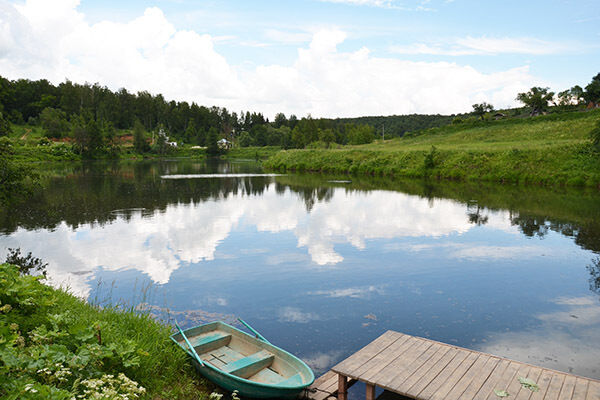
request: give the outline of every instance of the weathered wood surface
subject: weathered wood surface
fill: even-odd
[[[306,397],[313,400],[336,399],[337,395],[339,375],[329,370],[328,372],[316,379],[312,385],[307,389],[306,393]],[[357,380],[351,379],[347,384],[348,388],[354,384]]]
[[[493,390],[506,390],[510,395],[507,399],[522,400],[600,400],[600,381],[540,367],[426,339],[407,335],[392,331],[388,331],[372,342],[335,366],[327,373],[316,380],[307,396],[315,400],[333,399],[337,394],[338,387],[343,387],[343,381],[338,376],[349,378],[348,386],[356,381],[367,383],[367,395],[370,400],[374,397],[373,387],[378,387],[390,392],[386,396],[400,395],[410,399],[429,400],[475,399],[490,400],[499,400]],[[534,392],[522,387],[518,380],[519,377],[530,378],[538,384],[540,391]]]

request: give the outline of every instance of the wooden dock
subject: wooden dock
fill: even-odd
[[[375,388],[380,387],[400,398],[424,400],[452,400],[457,399],[506,400],[600,400],[600,381],[540,367],[431,340],[407,335],[393,331],[387,331],[375,340],[335,366],[312,385],[308,392],[308,398],[317,400],[336,397],[340,400],[347,400],[347,390],[351,384],[360,381],[366,384],[366,400],[375,400]],[[519,378],[528,378],[538,385],[539,391],[529,390],[520,383]],[[499,397],[494,390],[507,392],[509,397]]]

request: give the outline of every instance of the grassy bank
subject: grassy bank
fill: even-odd
[[[531,118],[481,122],[468,125],[451,125],[440,128],[431,129],[401,138],[359,146],[346,146],[334,149],[292,150],[278,152],[263,164],[269,169],[279,171],[307,171],[453,179],[555,185],[600,186],[600,153],[590,145],[589,133],[600,118],[600,110],[588,112],[577,112]]]
[[[76,398],[113,399],[208,399],[210,392],[191,366],[186,355],[172,344],[169,338],[170,328],[155,321],[151,317],[128,310],[95,307],[62,290],[57,290],[42,284],[38,278],[20,274],[16,267],[3,263],[0,267],[0,397],[4,399],[72,399]]]
[[[224,158],[231,159],[261,160],[267,159],[272,156],[282,149],[278,146],[265,146],[263,147],[237,147],[227,151]]]

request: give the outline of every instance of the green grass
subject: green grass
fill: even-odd
[[[55,399],[88,398],[110,399],[115,395],[95,396],[86,392],[94,382],[101,382],[101,387],[93,390],[96,394],[109,391],[110,387],[117,387],[119,393],[130,393],[128,398],[163,399],[207,399],[210,392],[206,382],[199,377],[190,363],[186,354],[174,345],[169,338],[171,328],[156,321],[148,315],[135,312],[133,308],[128,309],[93,306],[63,290],[53,289],[41,283],[38,278],[20,274],[14,265],[2,264],[0,268],[0,397],[6,399],[51,398]],[[136,393],[123,385],[109,383],[122,373],[144,389],[144,393]]]
[[[428,130],[401,138],[359,146],[347,146],[330,150],[296,150],[280,151],[263,164],[269,169],[281,171],[309,171],[453,179],[553,185],[600,186],[600,154],[591,145],[589,133],[600,118],[600,111],[593,111],[544,116],[532,118],[485,122],[478,122],[470,126],[453,125]]]
[[[237,147],[230,150],[225,154],[225,158],[232,159],[264,160],[272,156],[282,149],[278,146],[265,146],[263,147]]]

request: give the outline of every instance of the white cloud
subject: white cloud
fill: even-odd
[[[415,43],[407,45],[397,45],[391,46],[390,50],[394,53],[403,54],[417,54],[440,55],[454,56],[477,55],[518,54],[539,55],[546,55],[573,52],[580,47],[571,43],[555,42],[551,42],[529,37],[514,38],[506,37],[502,38],[480,37],[468,37],[456,39],[454,42],[437,44]]]
[[[402,10],[411,11],[436,11],[432,8],[425,5],[430,4],[430,0],[426,0],[414,1],[415,4],[411,6],[406,6],[404,2],[400,2],[396,0],[319,0],[325,2],[358,6],[365,6],[382,8]]]
[[[331,298],[341,298],[345,297],[352,298],[366,298],[373,294],[381,295],[385,293],[382,286],[371,286],[366,287],[353,287],[340,289],[322,290],[310,292],[307,294],[313,295],[330,297]]]
[[[305,33],[270,31],[265,34],[273,40],[301,43],[310,40],[308,47],[299,47],[296,60],[288,65],[257,65],[243,62],[240,66],[233,66],[213,45],[224,37],[176,29],[159,8],[149,8],[139,17],[124,23],[107,21],[92,24],[77,10],[78,0],[49,1],[27,0],[24,4],[15,6],[4,1],[0,3],[0,74],[11,79],[22,78],[38,79],[46,78],[57,84],[67,78],[77,82],[98,82],[113,89],[124,87],[132,91],[147,90],[155,94],[161,93],[168,99],[193,101],[205,105],[225,106],[233,110],[253,109],[271,116],[280,111],[288,114],[338,117],[349,116],[418,113],[454,113],[469,110],[473,103],[486,100],[498,107],[513,105],[516,93],[538,83],[524,66],[493,73],[482,73],[469,66],[446,62],[416,62],[373,56],[366,47],[353,51],[339,51],[338,46],[346,40],[347,33],[336,29],[318,30],[309,38]],[[460,44],[476,50],[491,45],[471,38]],[[384,5],[392,2],[355,0],[363,4]],[[250,44],[262,46],[266,44],[247,40]]]
[[[490,334],[490,341],[480,347],[483,352],[494,354],[513,359],[584,376],[598,377],[598,359],[600,359],[600,349],[597,345],[599,337],[598,332],[598,326],[600,322],[600,308],[597,299],[589,297],[566,298],[562,297],[552,301],[565,309],[532,316],[539,321],[539,325],[522,331]]]
[[[304,312],[299,309],[295,307],[283,307],[279,312],[279,317],[280,321],[288,322],[303,323],[307,323],[311,321],[319,320],[323,319],[317,314],[312,312]]]

